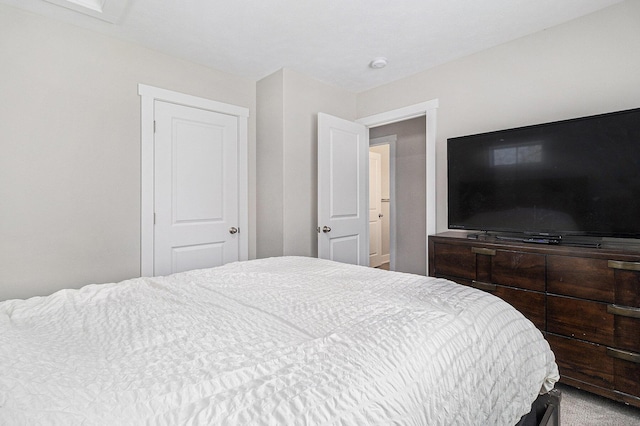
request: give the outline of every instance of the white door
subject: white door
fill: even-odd
[[[238,166],[238,117],[161,101],[155,101],[155,109],[154,206],[155,217],[154,238],[154,275],[165,275],[192,269],[212,267],[239,259]]]
[[[351,264],[368,265],[369,258],[367,226],[369,221],[368,194],[368,131],[366,126],[321,113],[318,116],[318,257]]]
[[[369,266],[374,267],[380,266],[383,263],[382,258],[382,195],[381,197],[382,185],[381,179],[382,171],[382,158],[381,154],[374,152],[369,152],[369,237],[370,241],[369,256]]]

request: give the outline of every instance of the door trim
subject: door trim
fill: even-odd
[[[365,117],[355,121],[364,125],[369,128],[376,127],[421,116],[426,116],[426,231],[425,241],[427,241],[426,248],[426,257],[425,261],[427,274],[429,269],[428,235],[432,235],[436,233],[436,138],[437,110],[439,106],[439,99],[435,99],[428,101]]]
[[[224,103],[138,83],[138,94],[141,98],[141,182],[140,261],[140,276],[152,276],[154,268],[154,223],[153,219],[154,209],[154,102],[159,100],[234,116],[238,118],[238,171],[239,199],[238,204],[240,233],[239,246],[239,260],[248,260],[248,123],[249,109],[244,107]]]

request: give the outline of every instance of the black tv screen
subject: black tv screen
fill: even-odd
[[[640,238],[640,108],[619,112],[448,139],[448,228],[540,235],[568,236],[573,235],[623,237]]]

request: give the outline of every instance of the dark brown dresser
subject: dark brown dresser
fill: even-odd
[[[429,236],[429,276],[445,278],[489,292],[507,301],[535,324],[545,335],[556,356],[562,382],[613,399],[640,407],[640,253],[637,249],[618,246],[583,247],[579,246],[536,244],[501,239],[481,234],[473,239],[458,231]]]

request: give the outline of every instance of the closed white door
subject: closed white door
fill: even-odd
[[[382,265],[382,201],[381,192],[382,158],[381,154],[374,152],[369,152],[369,237],[370,241],[369,256],[369,266],[376,267]]]
[[[369,220],[368,193],[368,131],[366,126],[321,113],[318,116],[318,257],[351,264],[368,265],[369,259],[369,246],[367,229]]]
[[[155,101],[154,211],[155,215],[154,238],[154,275],[164,275],[194,269],[218,266],[239,259],[238,164],[238,117],[161,101]]]

